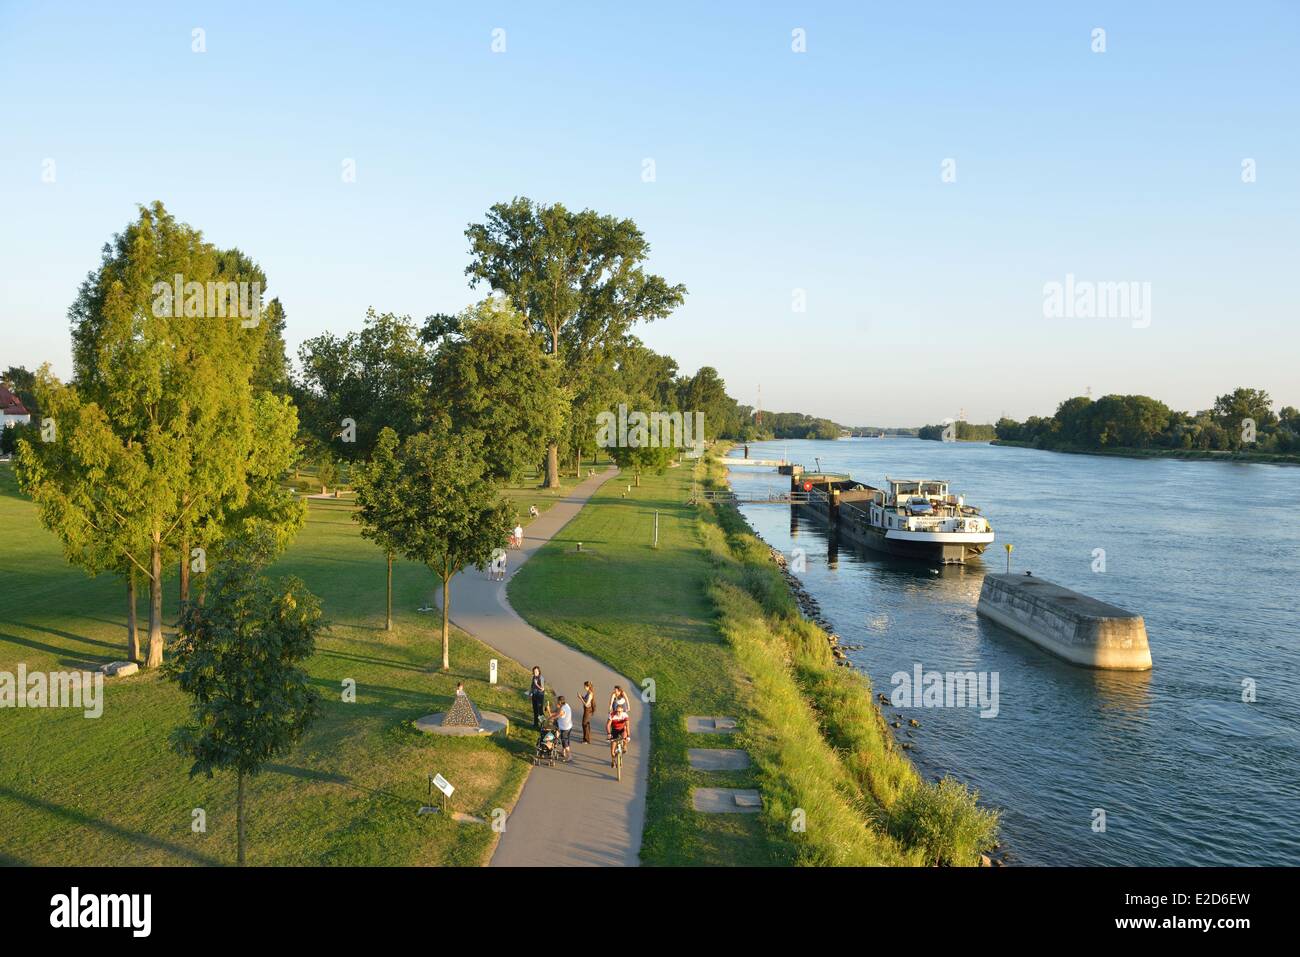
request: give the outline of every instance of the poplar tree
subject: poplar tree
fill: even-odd
[[[482,282],[508,296],[545,352],[561,363],[563,386],[570,386],[595,349],[618,342],[635,322],[663,318],[684,301],[685,286],[668,284],[663,278],[643,270],[651,247],[633,221],[588,211],[572,212],[561,204],[541,205],[523,196],[491,207],[484,222],[470,225],[466,230],[472,261],[465,271],[472,285]],[[558,486],[559,430],[547,437],[547,486]]]

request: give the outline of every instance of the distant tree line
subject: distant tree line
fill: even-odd
[[[1194,413],[1175,411],[1158,400],[1142,395],[1108,395],[1094,401],[1087,396],[1073,397],[1061,403],[1052,417],[1030,417],[1022,423],[1003,417],[996,425],[997,439],[1045,449],[1085,451],[1115,449],[1154,450],[1249,451],[1274,454],[1300,453],[1300,411],[1288,405],[1274,414],[1268,393],[1259,389],[1239,388],[1216,398],[1212,408]]]
[[[750,441],[768,439],[811,439],[830,440],[837,439],[846,430],[838,424],[828,419],[795,412],[769,412],[763,411],[760,423],[756,424],[748,435],[737,435]]]
[[[945,440],[944,432],[951,425],[954,430],[950,440],[963,441],[990,441],[997,437],[996,428],[993,424],[975,424],[960,420],[949,424],[926,425],[917,430],[917,438],[932,440]]]

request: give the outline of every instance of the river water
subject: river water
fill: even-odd
[[[897,734],[925,776],[951,775],[979,790],[982,802],[1002,809],[1002,836],[1011,863],[1061,865],[1300,865],[1300,467],[1073,455],[978,444],[894,438],[752,443],[749,454],[842,473],[880,488],[885,477],[945,479],[991,520],[998,539],[982,559],[963,568],[892,558],[829,542],[824,525],[781,506],[744,506],[742,510],[760,536],[788,556],[802,548],[807,567],[800,577],[846,644],[861,646],[848,656],[887,695],[895,672],[976,672],[998,677],[997,714],[986,718],[974,707],[884,708],[903,719]],[[1012,571],[1026,571],[1144,615],[1155,666],[1145,674],[1094,671],[1066,664],[975,614],[983,574],[1006,569],[1006,542],[1013,543]],[[731,468],[734,489],[788,491],[790,480],[771,469]]]

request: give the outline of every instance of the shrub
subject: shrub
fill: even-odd
[[[907,791],[884,816],[885,829],[906,846],[921,849],[927,864],[951,866],[978,866],[981,852],[995,844],[999,817],[997,811],[977,807],[978,794],[949,776],[934,784],[920,783]]]

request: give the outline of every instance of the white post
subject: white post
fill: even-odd
[[[498,660],[494,658],[489,661],[489,683],[493,685],[497,684],[498,678]]]
[[[657,549],[659,536],[659,514],[657,510],[655,512],[654,537],[654,542],[653,547]]]

